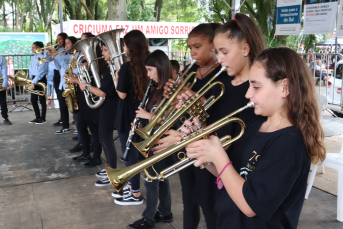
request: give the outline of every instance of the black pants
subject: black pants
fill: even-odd
[[[8,113],[7,104],[6,99],[7,101],[7,92],[6,90],[4,91],[0,91],[0,102],[1,110],[1,114],[4,119],[7,119],[8,117]]]
[[[79,132],[78,130],[77,123],[79,119],[79,113],[75,113],[77,114],[73,114],[73,118],[75,122],[76,129],[78,132],[78,143],[81,144],[83,143],[81,143],[82,141],[82,137]]]
[[[41,96],[31,93],[31,102],[35,113],[36,119],[41,120],[39,119],[46,120],[46,99],[45,95],[43,96]],[[37,81],[43,83],[44,83],[46,86],[47,82],[45,75],[41,80]],[[42,87],[35,85],[35,89],[34,90],[42,91]],[[38,104],[38,97],[40,102],[42,110],[42,112],[40,115],[40,110]],[[34,80],[35,76],[33,76],[33,78]]]
[[[60,110],[62,125],[62,129],[69,128],[69,111],[64,97],[62,96],[63,90],[58,90],[58,93],[57,91],[59,102]]]
[[[99,139],[102,146],[104,150],[105,155],[107,162],[112,168],[117,168],[117,154],[114,143],[113,138],[113,130],[109,129],[102,129],[99,125]]]
[[[81,136],[82,142],[81,141],[82,147],[82,155],[85,156],[89,156],[90,154],[90,146],[91,140],[88,131],[87,127],[88,127],[93,137],[93,151],[94,153],[93,158],[96,159],[100,159],[101,151],[102,153],[102,148],[99,139],[99,129],[98,124],[93,123],[92,121],[88,121],[80,119],[76,122],[78,132]]]
[[[61,79],[60,74],[58,70],[54,70],[54,74],[53,83],[57,98],[58,101],[60,101],[59,96],[59,92],[58,94],[59,89],[60,77]],[[62,120],[62,115],[60,111],[60,119],[58,120]]]
[[[200,206],[192,201],[192,196],[194,188],[194,184],[196,179],[195,176],[194,167],[190,166],[180,171],[179,174],[182,190],[182,198],[184,207],[183,214],[183,228],[194,229],[198,228],[198,226],[200,219]],[[208,209],[202,208],[203,213],[204,215],[207,228],[216,229],[216,223],[217,217],[214,209]],[[196,190],[200,192],[203,190]]]
[[[128,160],[130,161],[126,163],[126,165],[127,167],[136,163],[139,161],[138,158],[138,150],[132,145],[131,144],[131,149],[130,151]],[[131,190],[136,191],[140,190],[140,174],[137,174],[129,180],[131,186]],[[119,138],[121,143],[121,147],[122,153],[124,153],[126,148],[126,144],[129,134],[130,133],[122,133],[118,132]]]
[[[170,190],[169,181],[170,180],[166,179],[163,181],[155,180],[151,182],[149,182],[145,181],[146,193],[146,207],[142,215],[144,219],[151,223],[151,224],[155,222],[154,217],[155,217],[156,209],[158,209],[160,214],[163,217],[167,216],[172,213],[171,212],[171,195]],[[159,205],[158,203],[159,200]]]

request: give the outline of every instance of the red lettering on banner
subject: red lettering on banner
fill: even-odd
[[[151,34],[156,34],[157,32],[156,26],[151,26]]]
[[[102,25],[102,32],[104,32],[109,31],[107,29],[107,25]]]
[[[137,30],[141,30],[139,31],[143,32],[143,25],[138,25],[137,28]]]
[[[93,26],[89,24],[87,30],[88,28],[88,32],[92,33],[91,29],[89,28]]]
[[[165,26],[164,29],[164,34],[168,34],[169,30],[168,32],[168,26]]]
[[[96,25],[96,30],[97,34],[100,34],[101,32],[101,27],[98,23],[98,25]]]
[[[179,34],[180,30],[179,31],[179,26],[176,26],[175,29],[175,33],[178,34]]]
[[[150,34],[149,27],[150,26],[147,26],[146,33],[146,34]]]
[[[74,24],[73,29],[75,34],[79,33],[77,32],[79,31],[75,29],[77,28],[74,28],[79,26],[76,24]]]
[[[189,27],[187,25],[185,28],[185,34],[188,34],[188,31]]]
[[[80,23],[79,28],[81,34],[84,33],[83,30],[83,25],[81,24]]]
[[[171,29],[171,34],[174,34],[174,26],[172,26]]]
[[[163,26],[159,26],[159,34],[163,34]]]
[[[129,25],[125,25],[126,28],[125,33],[126,35],[128,33]]]
[[[93,24],[93,30],[95,33],[96,28],[95,30],[95,24]]]
[[[112,30],[112,25],[110,25],[108,31]]]
[[[182,26],[180,26],[180,34],[184,34],[184,27]]]

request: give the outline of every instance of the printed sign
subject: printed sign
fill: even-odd
[[[299,35],[301,31],[301,7],[302,1],[300,0],[278,0],[277,3],[277,9],[276,30],[275,35]]]
[[[321,34],[332,33],[334,32],[337,12],[338,0],[330,0],[330,2],[326,2],[322,0],[305,0],[304,12],[303,33],[306,34]]]
[[[125,29],[122,34],[121,38],[130,31],[133,30],[139,30],[143,32],[147,38],[188,38],[189,32],[199,23],[190,23],[168,22],[152,22],[130,21],[107,21],[75,20],[71,20],[63,23],[63,31],[70,36],[81,37],[82,33],[89,32],[97,35],[101,33],[115,29],[123,28]],[[56,36],[60,31],[60,23],[56,27]]]

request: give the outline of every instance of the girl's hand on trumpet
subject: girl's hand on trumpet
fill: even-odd
[[[197,160],[194,164],[194,166],[198,167],[204,163],[212,163],[217,164],[218,159],[219,160],[225,160],[223,159],[230,161],[225,151],[222,146],[222,144],[217,136],[212,135],[208,138],[210,139],[205,139],[194,142],[185,147],[187,154],[188,158],[196,158]]]
[[[182,134],[178,131],[174,130],[169,130],[165,132],[165,134],[166,136],[160,139],[156,142],[156,146],[151,149],[154,153],[154,154],[158,153],[167,148],[182,140],[183,140]]]

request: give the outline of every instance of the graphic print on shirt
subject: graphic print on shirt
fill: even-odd
[[[255,169],[255,167],[258,161],[258,157],[260,157],[260,155],[258,155],[256,151],[253,151],[252,153],[253,155],[249,160],[246,166],[247,167],[242,167],[240,170],[240,176],[244,178],[245,179],[247,179],[248,174]]]

